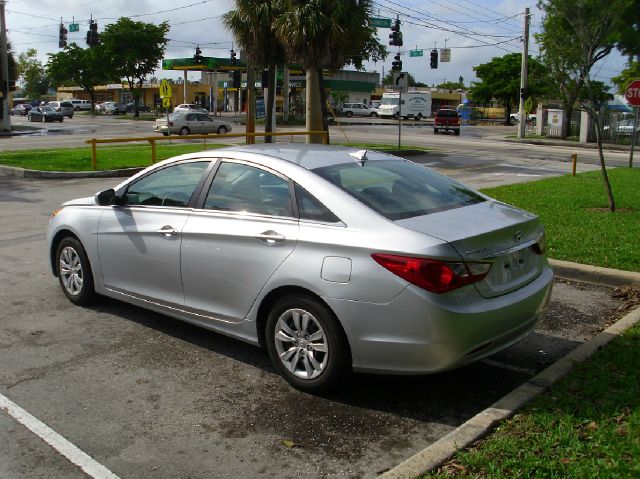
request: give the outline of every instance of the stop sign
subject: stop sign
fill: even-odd
[[[625,97],[629,104],[633,106],[640,106],[640,80],[633,80],[628,86],[625,91]]]

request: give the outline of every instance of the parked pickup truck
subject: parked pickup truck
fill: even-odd
[[[460,117],[457,111],[453,109],[441,109],[436,112],[434,123],[434,134],[438,134],[439,131],[452,131],[456,135],[460,135],[460,126],[461,124]]]

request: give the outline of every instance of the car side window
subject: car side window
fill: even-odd
[[[329,209],[316,198],[296,183],[295,188],[295,195],[300,219],[304,219],[326,223],[336,223],[340,222],[339,218],[332,213]]]
[[[202,114],[196,114],[198,121],[212,121],[210,117],[208,115]]]
[[[288,181],[261,169],[238,163],[223,162],[220,166],[212,183],[204,205],[204,209],[260,214],[272,216],[293,217]]]
[[[195,121],[196,119],[196,115],[194,114],[187,114],[185,120],[188,121]]]
[[[148,175],[130,185],[127,189],[124,200],[125,205],[133,206],[138,205],[159,206],[186,207],[210,162],[205,161],[178,164],[165,168]]]

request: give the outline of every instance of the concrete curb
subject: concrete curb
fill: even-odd
[[[581,264],[566,261],[550,259],[549,261],[556,275],[561,278],[600,285],[609,286],[633,286],[640,287],[640,273],[613,269]]]
[[[457,452],[469,446],[489,434],[498,423],[510,417],[521,407],[549,388],[573,369],[575,365],[585,361],[602,347],[631,327],[640,322],[640,307],[629,313],[604,331],[575,349],[454,430],[434,443],[380,476],[381,479],[412,479],[439,467]],[[640,274],[636,273],[554,260],[550,260],[557,276],[562,278],[609,286],[640,285]]]
[[[513,143],[521,143],[537,145],[552,146],[557,146],[573,148],[590,149],[597,149],[597,144],[589,143],[583,143],[567,141],[539,140],[529,139],[531,140],[524,139],[506,138],[502,138],[503,141]],[[626,152],[630,151],[630,146],[607,144],[603,146],[603,150],[618,151]]]
[[[0,174],[11,176],[29,178],[54,179],[90,178],[128,177],[144,169],[144,167],[128,168],[124,169],[112,170],[84,171],[78,172],[48,171],[26,169],[0,165]]]

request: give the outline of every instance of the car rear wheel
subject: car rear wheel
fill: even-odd
[[[454,134],[455,136],[459,136],[460,134],[460,130],[454,130]]]
[[[295,294],[285,296],[276,303],[269,314],[266,326],[266,338],[268,351],[275,368],[284,379],[297,389],[313,393],[326,391],[338,385],[351,371],[351,359],[347,340],[335,317],[326,305],[309,296]]]
[[[95,292],[93,278],[89,260],[83,247],[79,241],[73,237],[67,237],[61,241],[57,249],[56,257],[58,278],[63,291],[69,300],[75,304],[80,305],[89,305],[95,298]]]
[[[353,116],[353,112],[351,111],[346,111],[345,114],[345,116],[350,118],[351,117]]]
[[[228,133],[228,130],[226,126],[220,126],[217,131],[218,134],[224,134]]]
[[[179,131],[179,135],[189,135],[190,133],[190,129],[187,127],[182,127]]]

